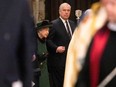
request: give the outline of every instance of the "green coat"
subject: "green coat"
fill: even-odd
[[[47,54],[46,42],[39,39],[40,40],[37,40],[38,47],[37,48],[37,53],[39,64],[39,65],[41,72],[40,78],[39,83],[40,81],[40,87],[50,87],[49,84],[49,80],[47,66],[47,58],[46,60],[47,56],[48,52]]]

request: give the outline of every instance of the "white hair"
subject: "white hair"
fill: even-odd
[[[71,6],[67,3],[63,3],[59,6],[59,10],[60,10],[65,6],[67,5],[68,6],[71,8]]]

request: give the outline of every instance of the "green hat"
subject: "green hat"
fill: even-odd
[[[51,27],[52,25],[53,24],[48,21],[50,20],[44,20],[42,21],[37,23],[36,28],[37,30],[41,30],[42,28]]]

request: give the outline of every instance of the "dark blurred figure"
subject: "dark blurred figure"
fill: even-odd
[[[32,56],[34,52],[36,47],[35,42],[36,44],[36,40],[34,30],[34,25],[29,8],[29,6],[27,0],[0,0],[0,87],[31,87],[32,85],[31,81],[32,79]]]
[[[53,26],[52,25],[48,20],[44,20],[42,21],[37,23],[36,31],[37,35],[37,54],[33,56],[33,60],[34,72],[34,78],[33,82],[35,83],[34,87],[45,87],[47,84],[47,87],[49,87],[48,74],[47,68],[47,64],[46,60],[48,56],[48,54],[46,46],[46,39],[49,33],[49,27]]]
[[[72,35],[76,26],[74,22],[70,20],[69,19],[71,10],[71,6],[67,3],[62,3],[59,8],[59,18],[55,19],[57,20],[52,21],[53,25],[50,31],[50,33],[48,37],[47,43],[48,53],[49,51],[48,62],[48,70],[50,79],[50,83],[51,87],[62,87],[63,85],[64,76],[65,64],[67,51],[69,43],[72,37]]]

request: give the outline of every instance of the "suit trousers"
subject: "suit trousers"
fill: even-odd
[[[64,69],[65,71],[64,67],[56,67],[58,68],[52,67],[49,72],[49,75],[50,87],[63,87],[64,75]]]

